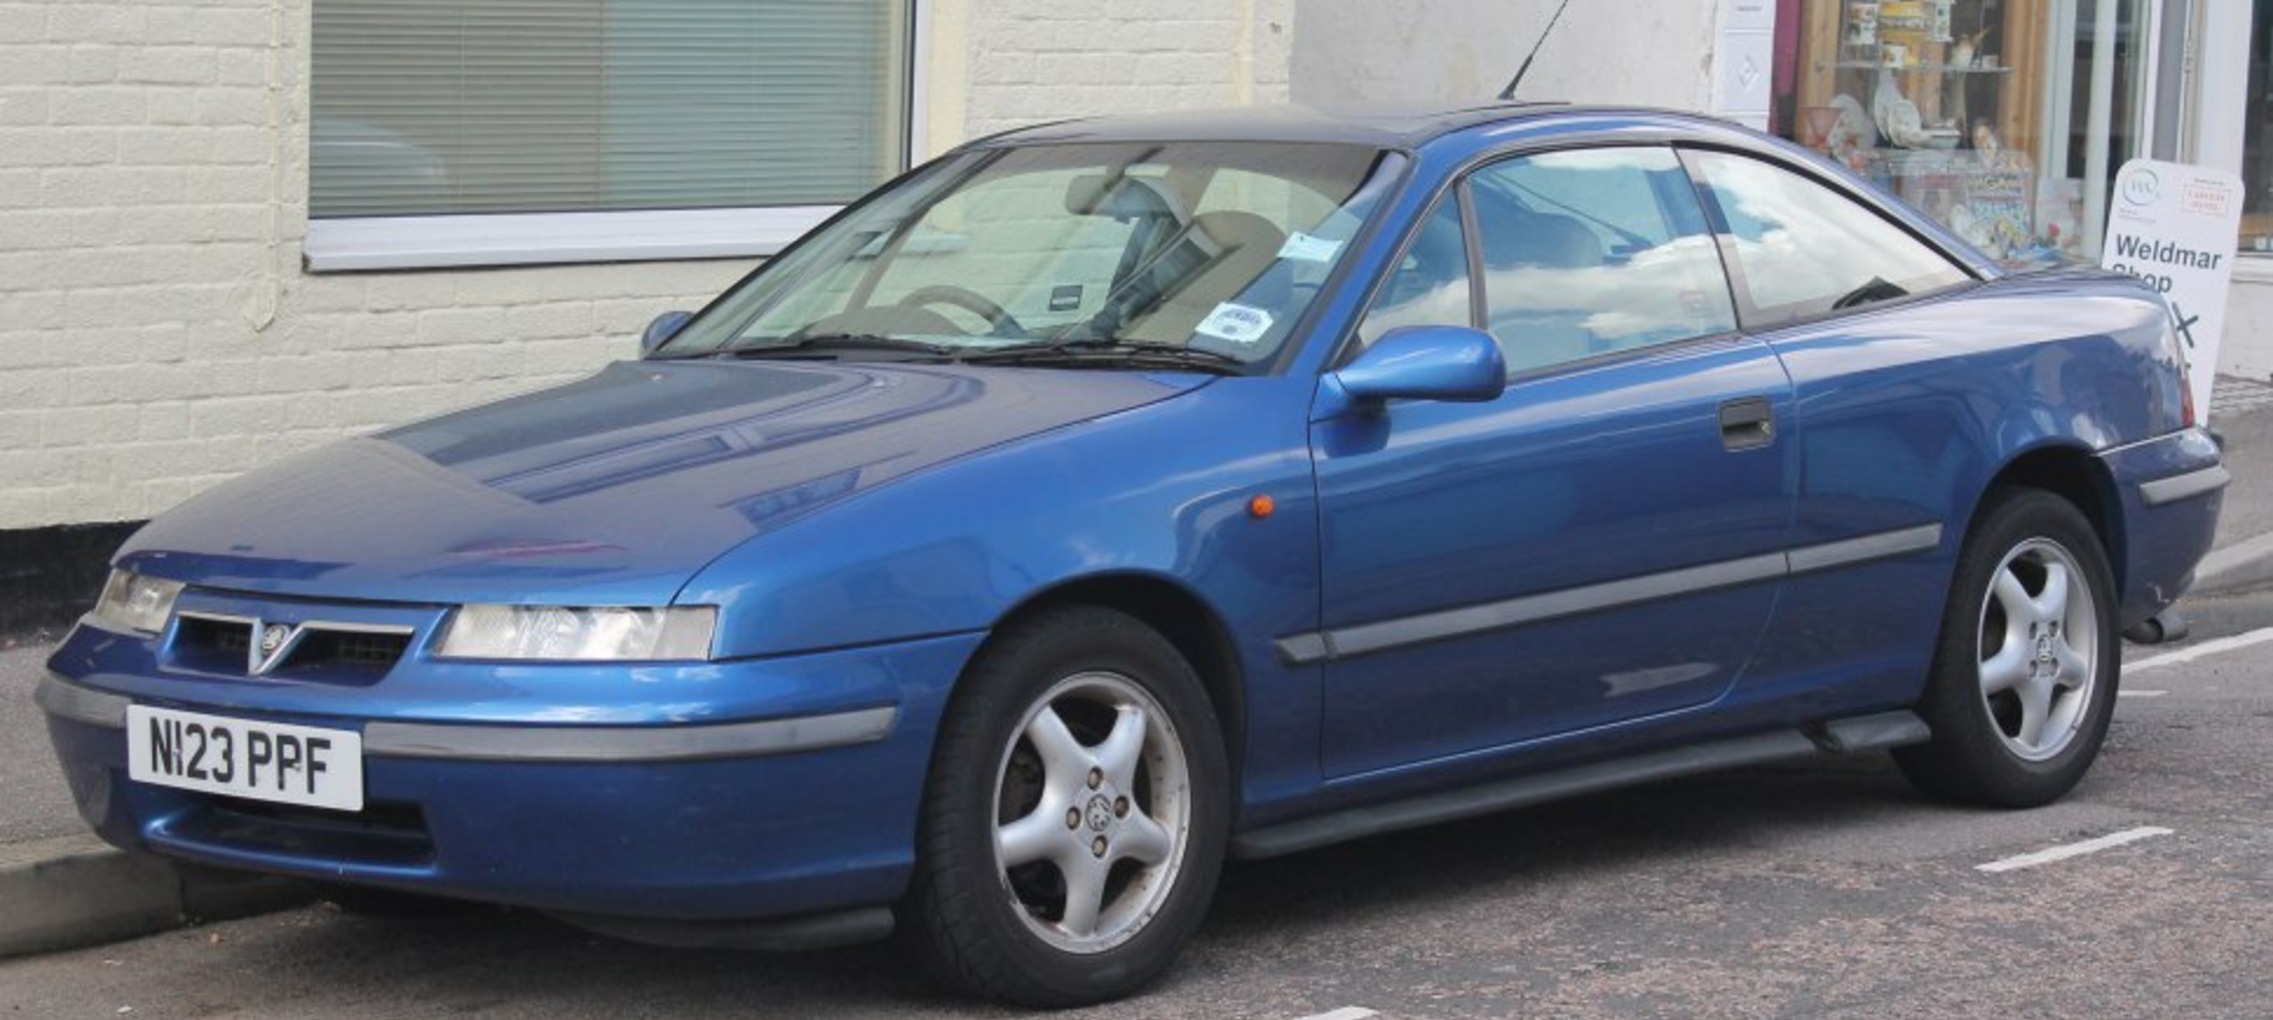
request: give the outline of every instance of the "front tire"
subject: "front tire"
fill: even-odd
[[[917,958],[946,980],[975,993],[1031,1007],[1058,1008],[1106,1001],[1133,993],[1166,969],[1203,919],[1221,869],[1229,821],[1228,769],[1216,715],[1196,674],[1170,643],[1135,618],[1100,607],[1053,610],[1013,625],[983,652],[968,671],[941,725],[919,826],[917,873],[901,909],[903,933]]]
[[[2002,807],[2031,807],[2057,800],[2077,784],[2095,759],[2109,726],[2119,681],[2120,657],[2115,584],[2098,536],[2078,509],[2055,494],[2017,488],[1990,493],[1961,552],[1931,676],[1919,710],[1935,736],[1929,743],[1895,751],[1895,760],[1912,783],[1929,795],[1960,802]]]

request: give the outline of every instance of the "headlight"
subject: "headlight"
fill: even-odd
[[[506,660],[627,661],[708,660],[716,621],[716,607],[533,607],[475,604],[458,607],[445,628],[435,654],[445,658]]]
[[[179,582],[144,576],[125,569],[112,569],[92,614],[101,623],[109,629],[154,635],[163,629],[184,585]]]

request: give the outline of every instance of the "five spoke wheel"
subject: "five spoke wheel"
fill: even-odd
[[[1070,952],[1091,953],[1117,946],[1141,928],[1173,886],[1180,859],[1176,852],[1190,825],[1189,772],[1177,734],[1154,699],[1126,677],[1105,673],[1086,673],[1063,680],[1040,698],[1005,750],[998,789],[997,864],[1023,918],[1042,939]]]
[[[902,935],[919,960],[947,980],[990,997],[1048,1009],[1095,1003],[1132,993],[1166,969],[1205,916],[1228,840],[1231,786],[1220,724],[1207,688],[1174,644],[1133,616],[1103,607],[1067,606],[1035,612],[1004,626],[967,668],[945,713],[926,788],[914,880],[901,907]]]
[[[1979,680],[1984,703],[2006,746],[2019,758],[2037,762],[2059,754],[2075,738],[2091,702],[2097,669],[2099,619],[2091,588],[2075,580],[2082,571],[2072,554],[2056,542],[2040,538],[2023,542],[2000,562],[1983,605],[1980,638]]]
[[[1986,496],[1960,550],[1934,663],[1918,711],[1933,733],[1929,743],[1896,749],[1896,762],[1920,789],[1946,799],[2005,807],[2029,807],[2057,799],[2079,782],[2096,756],[2111,719],[2120,664],[2115,586],[2100,536],[2076,505],[2056,494],[2038,489],[1996,489]]]

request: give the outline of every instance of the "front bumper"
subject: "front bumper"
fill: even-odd
[[[767,660],[663,666],[444,663],[408,656],[376,684],[348,686],[185,674],[162,667],[161,642],[80,626],[57,652],[38,696],[80,813],[107,841],[209,864],[578,914],[684,920],[782,917],[887,903],[901,895],[912,864],[916,818],[934,730],[949,686],[980,638],[966,635]],[[357,730],[364,738],[365,809],[354,813],[292,807],[144,784],[128,779],[124,719],[129,702],[276,723]]]
[[[2225,488],[2230,480],[2216,445],[2206,432],[2196,427],[2102,453],[2100,457],[2114,483],[2123,524],[2113,554],[2123,596],[2119,612],[2125,628],[2152,617],[2180,597],[2193,582],[2195,568],[2212,547]]]

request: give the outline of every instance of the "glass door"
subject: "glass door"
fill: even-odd
[[[2086,260],[2097,260],[2105,227],[2107,202],[2114,173],[2126,160],[2153,153],[2159,107],[2155,101],[2163,48],[2163,4],[2149,0],[2077,0],[2043,6],[2043,63],[2049,73],[2042,99],[2042,130],[2032,148],[2041,169],[2039,209],[2054,224],[2073,223],[2072,232],[2059,246],[2063,254]]]

